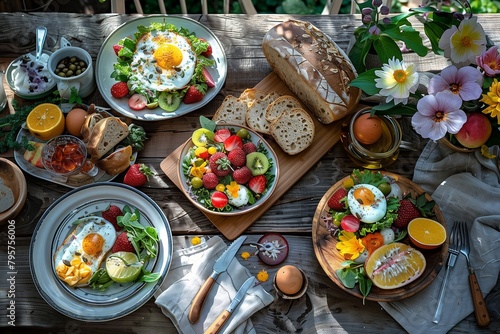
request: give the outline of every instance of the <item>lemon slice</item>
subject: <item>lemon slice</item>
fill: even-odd
[[[135,254],[131,252],[118,252],[112,254],[107,258],[106,263],[106,269],[109,276],[112,280],[118,283],[126,283],[131,282],[137,279],[141,272],[141,269],[143,265]]]
[[[65,128],[65,119],[61,109],[57,105],[50,103],[44,103],[35,107],[28,115],[26,121],[26,125],[29,131],[37,138],[45,141],[62,134]]]

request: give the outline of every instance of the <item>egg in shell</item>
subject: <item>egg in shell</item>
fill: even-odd
[[[114,226],[109,222],[100,217],[95,216],[91,216],[85,218],[65,240],[62,245],[58,248],[54,255],[55,270],[58,277],[69,285],[77,287],[87,285],[90,278],[99,268],[104,258],[113,245],[116,239],[116,232]]]
[[[387,204],[384,194],[376,187],[369,184],[359,184],[354,186],[348,191],[347,199],[349,208],[352,214],[359,218],[361,222],[368,223],[375,223],[385,216],[387,209]]]
[[[137,81],[142,87],[157,91],[169,91],[182,89],[189,83],[194,73],[196,62],[196,55],[189,41],[184,37],[174,32],[153,30],[153,31],[143,34],[137,42],[136,47],[131,65],[132,77],[132,81]]]

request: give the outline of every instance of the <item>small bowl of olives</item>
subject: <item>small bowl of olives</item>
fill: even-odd
[[[94,90],[96,85],[93,72],[92,59],[89,53],[85,50],[79,47],[71,46],[65,46],[54,52],[50,57],[48,63],[49,72],[57,83],[57,88],[61,97],[67,99],[71,98],[71,92],[74,87],[80,97],[87,97]]]

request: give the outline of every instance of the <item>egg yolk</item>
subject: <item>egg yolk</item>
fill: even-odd
[[[362,205],[366,206],[368,205],[372,205],[375,201],[375,196],[372,191],[367,188],[361,187],[358,188],[353,191],[353,196],[356,201]]]
[[[182,61],[183,57],[181,50],[176,46],[172,44],[163,44],[155,51],[153,55],[157,63],[157,65],[163,69],[170,70],[180,65]]]
[[[98,256],[102,251],[103,246],[104,244],[104,240],[102,236],[100,234],[96,233],[91,233],[87,235],[83,238],[82,244],[82,248],[85,253],[94,256]]]

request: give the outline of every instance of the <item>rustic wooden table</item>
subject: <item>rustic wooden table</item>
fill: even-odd
[[[346,176],[356,167],[347,157],[341,146],[338,142],[316,163],[302,161],[309,169],[272,207],[244,232],[250,242],[256,242],[263,234],[273,231],[282,233],[290,243],[290,253],[285,263],[296,265],[306,271],[310,283],[307,296],[295,301],[278,300],[252,317],[258,333],[317,332],[359,333],[366,332],[403,333],[404,329],[375,302],[368,301],[365,305],[358,299],[344,292],[331,281],[318,263],[312,246],[311,222],[318,203],[325,192],[338,180]],[[199,115],[212,116],[226,94],[239,95],[245,88],[254,87],[272,72],[261,50],[261,41],[267,30],[289,17],[280,15],[261,15],[250,17],[239,15],[190,15],[213,31],[221,41],[227,55],[228,75],[224,86],[214,100],[201,109],[181,117],[164,121],[140,123],[150,136],[145,149],[139,153],[138,160],[153,167],[157,173],[141,190],[157,202],[170,222],[176,246],[188,245],[193,235],[221,235],[214,225],[183,196],[181,192],[161,170],[160,163],[190,136],[191,132],[199,126]],[[81,333],[85,331],[104,332],[175,333],[176,329],[171,322],[151,300],[130,315],[109,322],[97,323],[77,321],[60,314],[44,301],[36,289],[29,268],[29,248],[32,234],[40,216],[50,204],[70,190],[65,187],[27,175],[29,195],[23,211],[15,218],[16,234],[15,261],[17,273],[15,280],[15,327],[8,326],[6,306],[9,301],[7,283],[7,225],[1,221],[0,231],[1,315],[0,325],[3,333],[12,331]],[[35,27],[44,25],[49,30],[45,48],[52,51],[63,35],[72,45],[84,47],[95,59],[105,38],[121,24],[138,16],[109,14],[90,15],[59,13],[0,13],[0,69],[5,70],[10,61],[20,55],[35,49]],[[360,16],[338,15],[334,16],[301,16],[296,18],[309,21],[331,36],[345,51],[353,31],[360,23]],[[477,328],[473,313],[455,326],[451,333],[492,333],[500,329],[500,283],[486,299],[492,322],[488,328]],[[411,178],[419,152],[402,150],[400,158],[386,170]],[[498,16],[482,15],[480,21],[494,42],[500,43],[500,33],[496,26]],[[443,65],[433,57],[422,59],[409,57],[420,70],[439,69]],[[253,273],[265,268],[272,276],[278,268],[267,266],[256,257],[251,257],[244,265]],[[107,106],[97,90],[85,101]],[[267,291],[274,293],[271,280],[263,284]],[[7,88],[9,101],[18,98]],[[13,152],[2,155],[13,160]],[[10,103],[4,114],[13,111]],[[420,150],[425,143],[417,143]],[[122,182],[120,176],[114,181]]]

